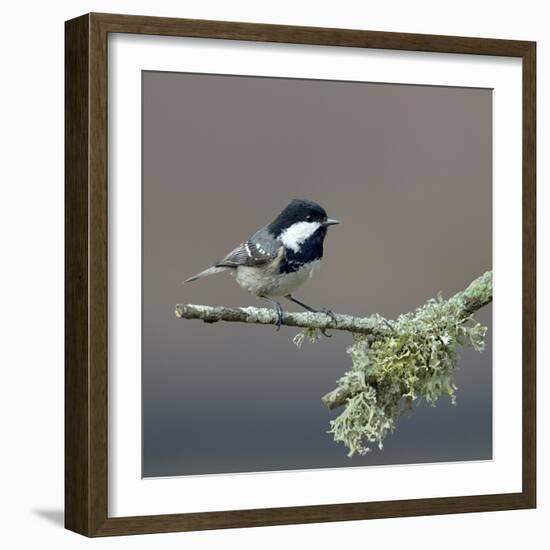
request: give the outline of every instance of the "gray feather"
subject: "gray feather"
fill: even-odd
[[[221,260],[215,264],[218,267],[236,267],[243,266],[254,267],[264,265],[272,261],[278,256],[282,243],[276,239],[268,232],[266,228],[262,228],[250,239],[241,244],[233,250]]]
[[[215,274],[219,272],[225,271],[227,268],[223,267],[213,266],[185,280],[184,283],[186,283],[191,282],[204,277]]]

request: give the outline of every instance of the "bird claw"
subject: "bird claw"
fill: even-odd
[[[319,310],[317,310],[321,313],[323,313],[331,318],[334,323],[338,322],[336,316],[333,311],[328,308],[322,308]],[[326,337],[329,338],[333,336],[329,334],[325,331],[328,329],[320,329],[322,334]]]
[[[316,309],[298,300],[291,295],[293,294],[289,294],[284,296],[291,301],[299,305],[308,311],[315,313],[323,313],[330,317],[335,324],[337,324],[337,320],[336,316],[333,311],[327,308]],[[326,332],[327,328],[321,328],[320,331],[324,336],[329,338],[332,336]]]
[[[275,323],[277,333],[280,329],[283,322],[283,318],[284,312],[282,307],[280,303],[270,298],[263,296],[259,296],[259,298],[268,302],[271,304],[275,311],[277,316],[277,319]]]
[[[278,304],[275,308],[277,316],[277,320],[275,324],[276,326],[276,332],[280,331],[281,326],[283,321],[283,312],[282,307]]]
[[[319,312],[323,313],[330,317],[334,322],[335,323],[337,323],[337,318],[335,314],[331,309],[327,308],[323,308],[319,310]]]

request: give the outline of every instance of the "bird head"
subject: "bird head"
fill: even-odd
[[[312,201],[303,199],[293,199],[268,227],[271,234],[278,238],[289,248],[296,251],[300,248],[301,244],[313,236],[319,237],[324,240],[328,226],[340,223],[339,221],[329,218],[324,208]]]

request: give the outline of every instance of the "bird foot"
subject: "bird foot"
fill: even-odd
[[[319,312],[323,313],[330,317],[336,324],[337,322],[337,318],[335,314],[331,309],[327,308],[323,308],[319,310]]]
[[[280,331],[280,328],[283,322],[283,318],[284,312],[282,307],[280,303],[267,297],[261,296],[259,298],[266,301],[270,303],[276,312],[277,318],[275,325],[276,327],[276,331]]]
[[[323,313],[331,318],[334,323],[338,322],[336,316],[333,311],[328,308],[322,308],[318,310],[315,312],[322,313]],[[326,332],[327,329],[320,329],[321,333],[326,337],[329,338],[333,336]]]
[[[281,326],[283,321],[283,317],[284,313],[282,308],[280,304],[277,304],[277,306],[275,306],[276,314],[277,314],[276,331],[280,331]]]

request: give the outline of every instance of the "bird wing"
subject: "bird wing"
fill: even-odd
[[[272,236],[265,226],[253,235],[250,239],[242,243],[213,266],[189,278],[185,282],[190,282],[225,270],[228,268],[236,268],[240,266],[259,267],[277,259],[282,259],[285,251],[283,244]]]
[[[284,249],[282,242],[273,237],[266,226],[258,231],[249,239],[238,246],[228,254],[221,260],[214,265],[217,267],[234,267],[244,266],[255,267],[264,265],[280,257]]]
[[[282,244],[277,241],[271,242],[259,240],[252,238],[242,243],[221,260],[214,265],[217,267],[232,267],[245,266],[254,267],[264,265],[276,259],[281,253]]]

